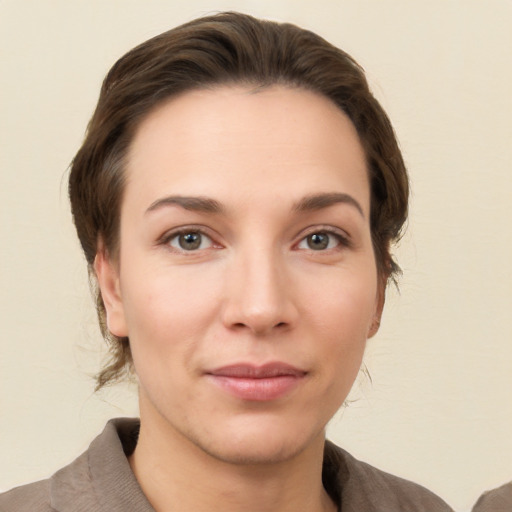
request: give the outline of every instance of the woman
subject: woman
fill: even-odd
[[[227,13],[194,21],[149,40],[120,59],[107,76],[84,143],[72,163],[69,186],[74,221],[97,291],[98,314],[104,334],[111,344],[113,360],[98,376],[98,387],[134,371],[139,382],[140,421],[118,420],[110,422],[84,455],[46,481],[16,489],[0,497],[1,510],[137,510],[302,510],[306,511],[449,510],[448,506],[426,489],[363,464],[325,440],[325,426],[346,398],[360,367],[366,341],[378,331],[387,282],[395,278],[398,268],[390,254],[390,244],[397,240],[407,214],[408,184],[405,167],[388,117],[370,93],[362,70],[348,55],[311,33],[291,25],[271,23],[236,13]]]

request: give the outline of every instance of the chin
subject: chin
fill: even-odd
[[[301,429],[299,424],[288,426],[280,424],[274,421],[266,425],[259,421],[255,421],[249,426],[232,426],[220,432],[218,436],[211,435],[207,438],[202,436],[198,437],[190,436],[189,439],[204,452],[216,459],[227,463],[239,465],[260,465],[275,464],[288,461],[298,456],[309,447],[319,443],[323,447],[325,432],[323,428],[314,430],[305,428]]]
[[[281,463],[292,459],[298,455],[303,449],[303,447],[287,442],[275,443],[264,442],[258,443],[248,441],[248,442],[229,443],[229,446],[218,443],[210,443],[199,447],[210,456],[225,463],[237,465],[264,465]]]

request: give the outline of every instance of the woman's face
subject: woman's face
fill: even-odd
[[[140,389],[142,425],[155,426],[221,460],[262,462],[288,459],[322,437],[325,425],[344,401],[359,370],[367,338],[374,333],[382,306],[383,291],[379,287],[369,225],[370,193],[364,154],[355,130],[348,118],[329,100],[307,91],[276,86],[255,92],[243,87],[227,87],[184,93],[158,108],[142,123],[131,145],[126,172],[127,181],[121,214],[119,261],[111,262],[100,252],[96,264],[111,333],[129,338]]]

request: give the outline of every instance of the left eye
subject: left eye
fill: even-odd
[[[188,231],[186,232],[178,233],[169,239],[168,243],[171,247],[183,251],[192,251],[210,248],[213,244],[211,238],[198,231]]]
[[[310,234],[300,241],[297,247],[300,249],[307,249],[316,251],[320,251],[337,247],[341,243],[340,236],[327,232],[316,232]]]

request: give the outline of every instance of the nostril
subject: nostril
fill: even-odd
[[[267,329],[264,328],[260,326],[253,326],[251,329],[251,323],[238,322],[233,324],[232,323],[232,328],[236,330],[242,330],[248,328],[252,330],[259,331],[263,331],[267,332]],[[277,329],[282,330],[286,328],[289,324],[286,322],[280,322],[276,324],[270,329]]]

